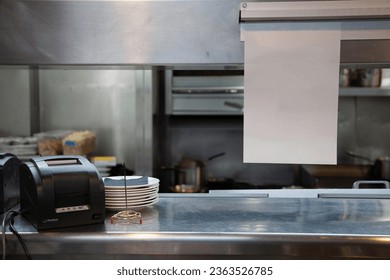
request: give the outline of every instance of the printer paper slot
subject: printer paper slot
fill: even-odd
[[[45,161],[48,166],[57,166],[70,165],[74,165],[81,164],[79,160],[77,159],[50,159]]]

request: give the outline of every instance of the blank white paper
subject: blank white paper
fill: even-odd
[[[246,30],[243,36],[245,41],[244,90],[244,162],[251,163],[281,163],[304,164],[337,164],[337,128],[340,51],[340,29],[335,25],[329,22],[329,29],[323,22],[320,29],[310,24],[298,23],[292,28],[274,28],[266,31],[261,24],[250,24],[250,30]]]

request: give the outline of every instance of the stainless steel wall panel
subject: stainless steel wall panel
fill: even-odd
[[[347,151],[355,150],[357,145],[355,136],[356,134],[356,98],[352,97],[339,97],[338,118],[337,144],[337,161],[339,164],[344,163],[353,163],[354,159],[347,155]]]
[[[27,69],[15,69],[10,68],[6,69],[0,69],[0,137],[11,136],[30,136],[31,131],[30,122],[30,71]]]
[[[366,96],[362,97],[340,97],[339,102],[338,135],[338,163],[370,164],[365,160],[346,155],[348,151],[374,159],[381,157],[390,155],[390,148],[389,144],[390,134],[390,120],[388,110],[390,104],[390,100],[387,96],[381,97],[373,97]]]
[[[373,159],[373,160],[377,158],[390,155],[390,117],[389,112],[390,100],[388,97],[368,98],[363,97],[357,99],[356,108],[357,113],[355,137],[357,142],[356,153],[364,155]]]
[[[119,163],[125,161],[127,167],[134,170],[136,163],[135,153],[136,149],[136,141],[135,132],[137,128],[136,121],[136,96],[135,75],[136,71],[132,70],[81,70],[52,69],[48,70],[40,70],[41,120],[42,131],[47,131],[59,129],[90,130],[97,132],[97,145],[95,155],[115,155]]]
[[[219,1],[215,0],[201,1],[0,1],[0,64],[126,64],[155,64],[159,65],[182,64],[239,63],[243,61],[242,44],[239,40],[239,0]]]
[[[134,154],[136,162],[135,169],[139,174],[152,176],[153,164],[153,133],[152,129],[153,125],[153,99],[152,101],[154,87],[152,71],[150,70],[143,71],[136,71],[135,74],[136,98],[135,103],[135,125],[136,129],[133,136],[136,140],[136,147]]]

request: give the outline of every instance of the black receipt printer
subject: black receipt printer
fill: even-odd
[[[14,155],[10,153],[0,153],[0,214],[2,214],[11,209],[11,208],[19,203],[19,168],[21,161]]]
[[[105,218],[105,194],[103,181],[96,167],[86,158],[79,156],[47,156],[45,157],[35,157],[20,165],[20,204],[22,213],[25,218],[30,221],[37,230],[43,230],[92,224],[103,223]]]

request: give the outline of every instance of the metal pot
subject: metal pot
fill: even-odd
[[[348,155],[353,157],[358,158],[365,160],[371,164],[372,166],[372,171],[371,173],[374,178],[375,179],[390,180],[390,157],[388,156],[378,158],[374,160],[370,158],[356,154],[351,152],[347,152]]]
[[[210,157],[205,161],[198,160],[187,157],[182,157],[180,161],[172,168],[167,168],[163,167],[163,169],[167,170],[174,170],[174,186],[170,188],[171,191],[176,192],[199,192],[204,186],[204,169],[207,163],[211,160],[217,157],[223,156],[226,153],[220,153]]]
[[[380,179],[389,180],[390,180],[390,157],[382,157],[380,158],[375,160],[374,165],[374,176]]]
[[[204,175],[204,168],[205,164],[201,161],[185,157],[182,158],[175,167],[175,187],[174,192],[198,192],[203,185]]]

